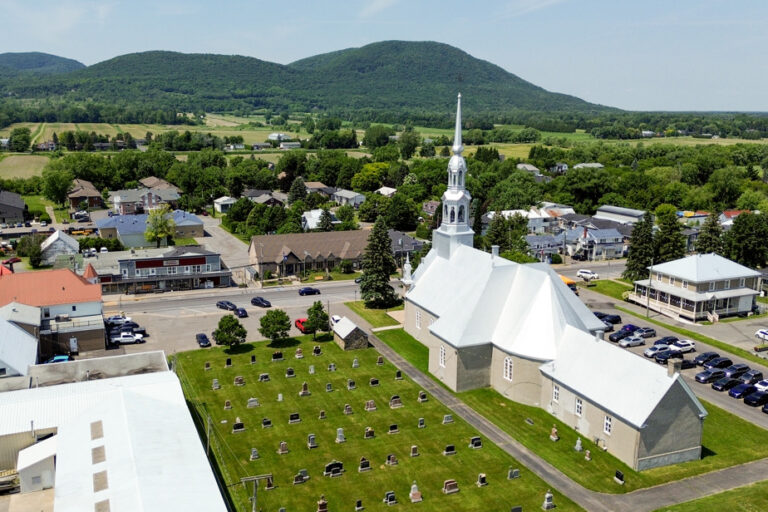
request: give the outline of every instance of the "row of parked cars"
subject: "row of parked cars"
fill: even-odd
[[[762,406],[762,412],[768,414],[768,379],[764,378],[762,371],[750,368],[747,364],[739,363],[734,364],[728,357],[721,357],[717,352],[704,352],[697,357],[697,363],[705,369],[694,377],[698,383],[710,383],[712,388],[721,392],[728,391],[730,397],[743,400],[746,405],[754,407]]]
[[[105,326],[107,333],[107,339],[109,344],[114,346],[125,344],[145,343],[147,335],[146,330],[130,318],[122,315],[114,315],[105,319]]]

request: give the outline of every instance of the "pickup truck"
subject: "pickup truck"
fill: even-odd
[[[145,341],[143,335],[126,332],[122,332],[110,337],[110,343],[119,345],[120,344],[125,344],[144,343]]]

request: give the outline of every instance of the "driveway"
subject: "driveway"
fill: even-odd
[[[207,249],[220,253],[222,259],[226,266],[232,270],[234,283],[247,283],[247,273],[244,268],[249,265],[248,245],[219,226],[221,222],[220,218],[215,218],[208,216],[199,216],[203,220],[205,237],[194,239],[199,243],[205,245]]]

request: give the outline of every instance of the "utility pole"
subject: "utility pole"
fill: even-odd
[[[653,270],[654,258],[652,257],[649,276],[649,282],[648,287],[646,290],[646,317],[649,317],[649,310],[650,292],[652,288]]]
[[[249,482],[253,482],[253,493],[250,499],[252,505],[251,512],[257,512],[257,496],[258,480],[268,480],[268,488],[273,477],[271,473],[265,474],[241,478],[241,483],[246,484]]]

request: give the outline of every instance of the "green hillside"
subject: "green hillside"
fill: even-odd
[[[85,65],[75,60],[65,58],[40,52],[29,52],[25,53],[4,53],[0,54],[0,72],[7,76],[17,75],[21,73],[32,73],[42,75],[51,75],[71,72],[85,67]]]

